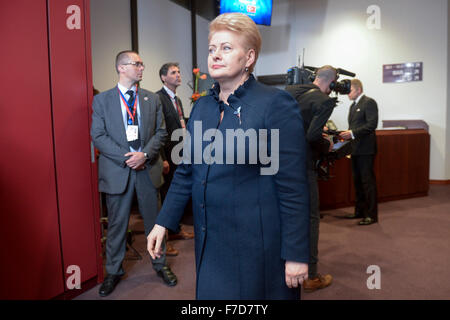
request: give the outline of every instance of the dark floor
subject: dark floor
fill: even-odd
[[[326,300],[330,299],[347,300],[361,299],[365,300],[378,299],[450,299],[450,186],[431,185],[428,197],[389,202],[379,204],[379,223],[368,226],[358,226],[355,220],[343,219],[345,215],[352,213],[353,207],[323,212],[324,217],[321,221],[319,251],[319,272],[332,274],[334,281],[330,287],[311,293],[302,293],[302,300]],[[140,260],[126,260],[123,265],[127,273],[114,292],[106,298],[100,298],[98,294],[99,285],[77,297],[76,299],[143,299],[176,300],[195,299],[195,283],[194,240],[182,240],[170,242],[181,252],[178,256],[168,258],[169,264],[178,277],[179,283],[174,287],[167,287],[152,269],[146,249],[146,240],[143,234],[143,224],[138,215],[132,215],[130,226],[132,230],[137,231],[133,245],[144,258]],[[368,289],[367,283],[370,276],[367,272],[367,268],[374,265],[379,266],[381,275],[381,289]],[[184,225],[184,229],[192,231],[192,226]],[[132,252],[128,251],[128,257],[133,258]]]

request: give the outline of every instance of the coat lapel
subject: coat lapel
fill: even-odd
[[[177,123],[180,129],[182,127],[177,110],[175,110],[175,106],[174,106],[170,97],[166,90],[165,91],[164,86],[161,90],[166,100],[166,104],[169,108],[169,112],[172,113],[173,117],[175,118]],[[181,104],[179,104],[180,106],[180,108],[182,108]]]
[[[349,118],[349,122],[351,122],[351,121],[356,114],[357,110],[363,105],[363,101],[365,97],[366,96],[362,96],[358,103],[355,105],[350,109]]]
[[[350,107],[348,117],[348,122],[350,123],[352,119],[355,108],[356,107],[355,102],[353,102]]]
[[[112,106],[111,114],[113,125],[116,129],[117,127],[120,132],[120,141],[122,145],[128,147],[128,142],[126,137],[126,133],[123,120],[123,116],[121,107],[119,91],[117,85],[109,97],[109,101],[108,105]]]
[[[148,124],[149,119],[150,107],[148,97],[146,93],[144,93],[140,90],[139,89],[138,94],[140,113],[140,134],[142,145],[143,146],[145,145],[145,141],[147,141],[148,137],[148,130],[145,130],[145,128],[149,128],[149,122]]]

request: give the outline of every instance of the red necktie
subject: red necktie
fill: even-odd
[[[174,97],[175,103],[177,110],[179,116],[180,122],[183,128],[185,128],[185,126],[183,114],[180,107],[178,103],[178,99],[177,96]]]

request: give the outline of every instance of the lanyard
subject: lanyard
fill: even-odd
[[[136,90],[135,94],[134,105],[133,107],[129,105],[121,91],[118,89],[121,98],[123,102],[126,107],[127,112],[130,117],[130,118],[128,121],[128,125],[134,124],[134,120],[136,115],[137,103],[137,84],[136,86]],[[131,112],[131,107],[133,108],[133,112]]]

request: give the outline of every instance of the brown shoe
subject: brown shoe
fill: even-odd
[[[303,283],[303,287],[305,292],[312,292],[318,289],[320,289],[324,288],[328,286],[332,283],[332,276],[328,274],[324,276],[318,274],[317,277],[310,279],[305,280]]]
[[[193,239],[194,237],[194,233],[192,233],[181,230],[179,233],[175,234],[169,234],[168,236],[168,240],[166,241],[179,240],[184,240]]]
[[[166,256],[177,256],[179,253],[179,251],[177,250],[172,246],[170,244],[166,243]]]

